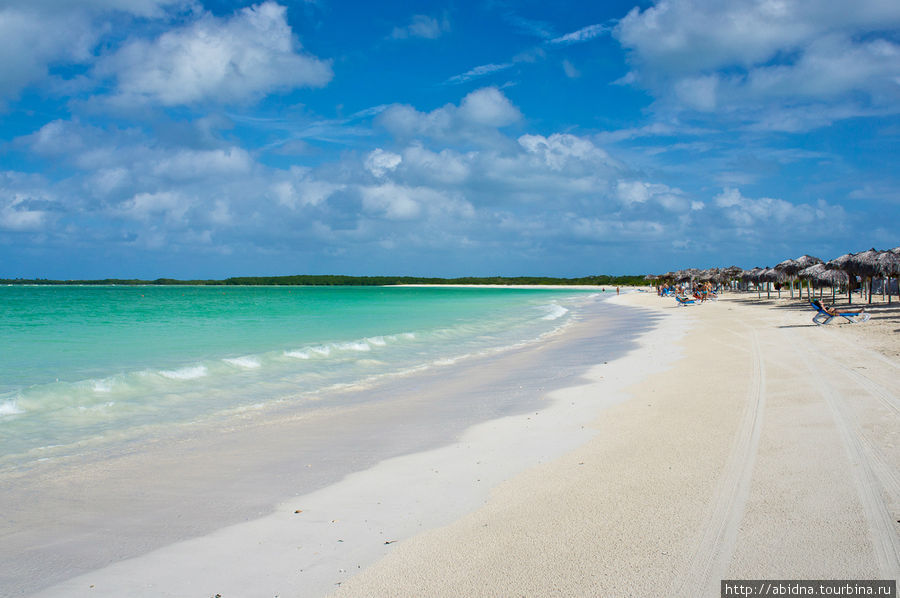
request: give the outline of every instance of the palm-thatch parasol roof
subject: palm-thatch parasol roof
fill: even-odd
[[[759,267],[755,267],[741,273],[740,277],[742,281],[747,282],[759,282],[759,275],[764,269]]]
[[[823,260],[817,257],[805,254],[801,256],[794,260],[798,265],[799,268],[798,273],[803,270],[817,264],[824,264]]]
[[[819,275],[826,271],[825,263],[819,262],[806,267],[798,272],[798,276],[802,278],[814,280],[818,280]]]
[[[722,273],[726,275],[730,278],[737,278],[741,276],[744,271],[742,268],[733,265],[722,270]]]
[[[880,275],[880,268],[878,258],[882,252],[872,249],[852,255],[851,261],[855,268],[855,273],[859,275],[869,277]]]
[[[900,275],[900,246],[891,250],[881,252],[879,256],[876,258],[879,268],[881,274],[885,276],[894,277]]]
[[[826,268],[830,270],[842,270],[849,273],[856,273],[856,266],[853,261],[854,253],[848,253],[826,262]]]
[[[774,267],[774,270],[784,273],[787,277],[791,277],[795,276],[800,269],[802,269],[797,261],[798,260],[788,259],[781,262]]]
[[[785,273],[774,268],[767,268],[758,274],[758,279],[763,282],[780,282],[786,279]]]

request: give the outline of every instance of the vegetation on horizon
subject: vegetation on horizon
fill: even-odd
[[[126,279],[78,280],[23,279],[0,279],[1,285],[157,285],[161,286],[178,285],[233,286],[383,286],[416,284],[453,285],[614,285],[625,286],[646,284],[643,275],[624,275],[620,276],[600,275],[575,278],[537,277],[526,276],[510,277],[499,276],[487,277],[434,278],[429,277],[395,276],[300,275],[284,276],[233,277],[222,280],[181,280],[169,278],[161,278],[153,280]]]

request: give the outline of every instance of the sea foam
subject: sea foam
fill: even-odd
[[[237,367],[247,369],[255,369],[260,367],[261,363],[257,358],[250,356],[242,356],[244,357],[228,358],[223,359],[224,362]]]
[[[175,380],[188,380],[201,378],[207,375],[207,368],[202,365],[187,367],[176,370],[163,370],[158,373],[164,377]]]
[[[565,315],[569,310],[559,305],[554,303],[552,304],[541,306],[546,313],[542,319],[545,320],[554,320],[559,318]]]
[[[0,403],[0,417],[20,414],[24,413],[24,410],[20,409],[15,401],[7,401]]]

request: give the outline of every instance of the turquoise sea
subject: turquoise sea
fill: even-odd
[[[596,300],[596,294],[577,290],[478,288],[357,287],[0,286],[0,468],[16,468],[33,462],[78,454],[109,443],[134,441],[173,427],[281,406],[314,409],[339,403],[343,390],[363,388],[385,378],[445,366],[471,356],[486,355],[535,341],[564,327],[584,303]]]

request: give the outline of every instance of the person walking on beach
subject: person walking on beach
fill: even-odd
[[[619,295],[619,288],[618,286],[616,287],[617,295]]]

